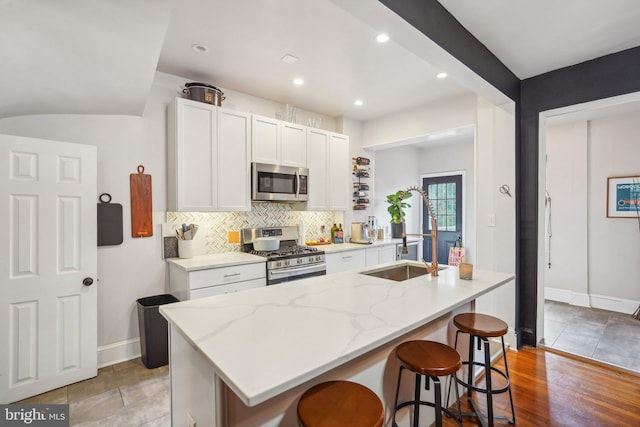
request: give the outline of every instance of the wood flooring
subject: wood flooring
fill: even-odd
[[[516,414],[516,426],[525,427],[623,427],[640,427],[640,375],[548,350],[525,348],[518,352],[508,351],[508,361]],[[167,367],[148,370],[137,360],[101,369],[98,377],[41,395],[31,398],[19,403],[70,403],[71,426],[157,427],[170,425],[169,412],[169,381]],[[497,414],[509,414],[509,403],[507,394],[496,395],[494,406]],[[474,419],[465,417],[463,426],[481,425]],[[457,426],[454,420],[444,417],[444,426]],[[510,425],[505,421],[496,421],[496,426]],[[504,365],[501,359],[495,366],[502,369]]]
[[[515,408],[516,426],[525,427],[555,426],[562,427],[623,427],[640,427],[640,375],[559,353],[542,349],[525,348],[517,352],[509,351],[507,357]],[[510,415],[508,393],[494,396],[494,409],[497,415]],[[476,419],[464,417],[463,425],[480,425]],[[463,411],[470,411],[465,399],[461,397]],[[453,420],[445,418],[444,425],[449,426],[457,425]],[[497,420],[495,426],[505,426],[509,425],[505,420]],[[504,364],[501,359],[494,366],[503,370]],[[485,408],[482,395],[478,397],[480,407]]]

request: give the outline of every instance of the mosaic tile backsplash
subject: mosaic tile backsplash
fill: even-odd
[[[167,212],[166,221],[172,229],[178,229],[182,223],[199,225],[197,239],[204,239],[205,253],[218,253],[234,251],[239,251],[239,245],[228,243],[228,232],[248,228],[278,226],[301,225],[304,239],[316,239],[320,237],[329,237],[329,231],[335,220],[334,212],[297,211],[292,209],[291,205],[284,203],[253,203],[251,212]]]

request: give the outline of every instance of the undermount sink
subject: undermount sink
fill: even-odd
[[[404,265],[385,267],[387,268],[378,269],[373,271],[363,272],[360,274],[397,281],[403,281],[424,275],[428,273],[424,266],[409,264],[404,264]],[[442,270],[447,267],[438,266],[438,270]]]

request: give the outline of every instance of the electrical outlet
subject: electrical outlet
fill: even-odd
[[[197,424],[195,420],[191,414],[192,413],[188,413],[188,427],[197,427]]]

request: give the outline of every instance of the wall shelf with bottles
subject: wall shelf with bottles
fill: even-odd
[[[362,180],[370,178],[369,168],[370,164],[370,159],[362,157],[352,158],[353,164],[353,171],[352,173],[354,178],[353,185],[353,210],[363,210],[367,209],[370,202],[369,197],[369,186],[368,182]]]

